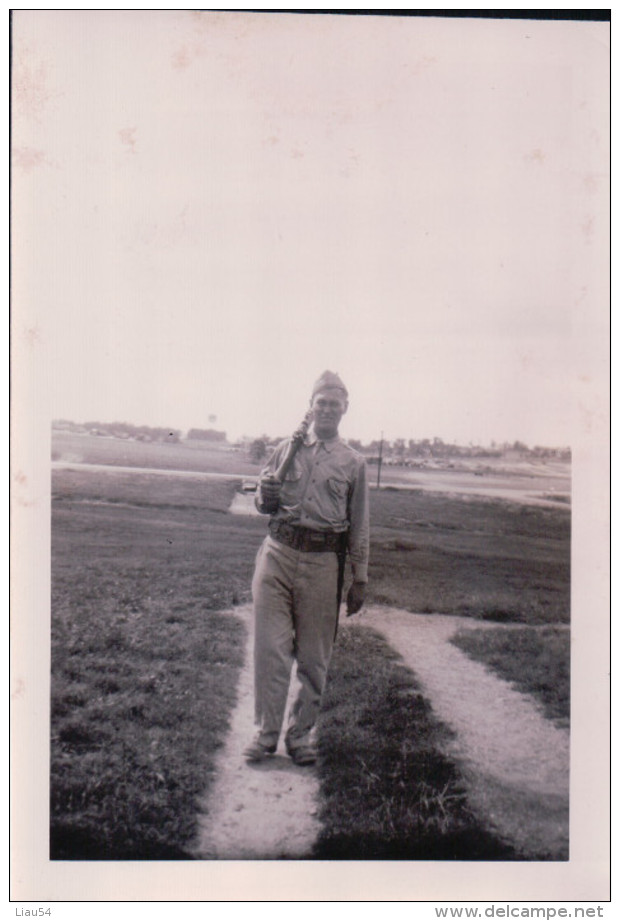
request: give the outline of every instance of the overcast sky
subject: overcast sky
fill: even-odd
[[[32,374],[34,398],[52,418],[224,429],[230,435],[287,434],[301,420],[314,379],[326,368],[339,372],[350,389],[350,409],[340,431],[353,439],[435,437],[484,443],[518,439],[544,445],[570,444],[605,370],[607,310],[608,94],[609,24],[597,23],[151,11],[16,11],[13,36],[13,283],[14,339],[37,357]]]

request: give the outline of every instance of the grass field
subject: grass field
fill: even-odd
[[[238,622],[220,611],[248,598],[253,556],[263,535],[260,523],[248,520],[243,528],[225,512],[235,486],[188,484],[171,477],[153,483],[151,477],[64,471],[54,476],[53,528],[52,721],[51,856],[58,859],[183,859],[195,828],[196,798],[208,786],[217,749],[224,737],[235,698],[236,677],[243,660],[244,635]]]
[[[323,828],[314,852],[318,859],[511,860],[517,857],[511,848],[480,825],[468,808],[459,770],[440,751],[449,731],[438,723],[409,670],[403,667],[382,638],[365,628],[353,627],[343,632],[335,650],[319,725],[320,771],[323,807],[321,814]]]
[[[86,468],[53,472],[52,565],[52,680],[51,857],[57,859],[187,859],[187,848],[195,832],[196,798],[208,788],[215,756],[225,736],[245,640],[238,622],[221,612],[249,599],[254,556],[266,530],[266,520],[227,514],[236,483],[117,472],[94,473]],[[501,502],[384,490],[373,492],[370,599],[418,611],[464,614],[526,626],[569,622],[569,510],[526,508]],[[366,711],[362,721],[383,725],[395,701],[393,680],[407,684],[377,640],[356,638],[354,655],[369,663],[387,662],[380,684],[350,674],[350,651],[343,647],[335,656],[327,694],[337,693],[345,725],[353,730],[349,696]],[[430,770],[418,792],[418,807],[402,806],[398,828],[424,821],[437,840],[437,828],[444,828],[446,841],[468,840],[470,830],[480,847],[496,846],[471,826],[452,765],[439,766],[428,755]],[[407,766],[385,753],[370,770],[389,788]],[[382,837],[398,849],[387,815],[382,812],[365,840],[374,854]],[[322,780],[326,798],[349,795],[349,780],[330,771]],[[395,711],[392,744],[419,729]],[[440,730],[421,703],[414,716],[426,719],[426,752]],[[346,841],[333,826],[320,846],[344,854]],[[443,826],[428,811],[433,800],[449,813]],[[549,656],[558,661],[565,655],[557,644],[543,642]],[[432,774],[443,784],[433,792]],[[521,658],[532,655],[524,642]],[[349,840],[360,836],[349,827]]]
[[[260,469],[259,465],[252,463],[244,451],[235,451],[227,444],[196,441],[173,443],[150,443],[106,437],[55,431],[52,438],[52,459],[71,463],[104,464],[142,468],[156,468],[166,470],[227,473],[232,472],[243,475],[256,475]]]
[[[560,726],[568,726],[570,718],[570,635],[567,629],[557,626],[548,626],[536,630],[525,627],[519,627],[513,630],[471,630],[460,632],[451,641],[471,657],[487,664],[505,680],[513,683],[519,690],[532,695],[542,704],[546,716]]]
[[[567,509],[526,506],[506,501],[461,497],[417,491],[393,491],[386,489],[372,496],[372,549],[369,576],[369,589],[372,600],[419,613],[458,614],[496,621],[529,624],[567,623],[570,618],[570,513]]]

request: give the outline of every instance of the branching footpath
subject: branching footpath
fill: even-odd
[[[407,833],[393,847],[408,848],[400,856],[412,859],[416,853],[416,834],[423,851],[429,824],[436,823],[438,813],[445,813],[445,829],[454,839],[459,820],[451,825],[449,811],[462,810],[462,800],[486,832],[477,835],[478,845],[495,851],[495,859],[565,859],[568,845],[568,733],[545,718],[537,704],[454,647],[449,640],[457,629],[479,627],[472,619],[423,615],[373,606],[352,626],[359,631],[361,625],[383,634],[418,680],[436,718],[452,731],[443,738],[443,752],[429,754],[423,749],[428,740],[409,739],[406,744],[436,771],[455,762],[466,792],[451,792],[452,780],[447,780],[444,801],[416,774],[410,783],[421,788],[403,793],[418,810]],[[304,858],[327,855],[320,848],[319,783],[315,771],[295,767],[283,753],[256,767],[244,764],[242,749],[252,732],[251,652],[249,648],[239,687],[238,701],[227,743],[218,762],[217,780],[203,803],[195,852],[198,858],[249,859]],[[365,846],[362,833],[348,835],[344,857],[355,857],[355,846],[358,857],[399,856],[386,850],[386,842],[370,840]],[[391,802],[384,795],[376,805],[389,833]],[[365,778],[362,764],[357,783],[373,783],[373,774]],[[420,695],[412,695],[410,707],[422,707]],[[249,608],[236,612],[249,625]],[[483,852],[468,859],[489,859],[491,855]],[[393,778],[395,792],[403,778]],[[349,621],[342,628],[346,635],[352,627]],[[452,859],[467,859],[456,850]],[[428,823],[419,824],[426,809]]]

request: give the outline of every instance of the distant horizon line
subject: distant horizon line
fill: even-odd
[[[436,435],[432,436],[410,437],[398,436],[391,439],[380,436],[366,441],[351,435],[343,439],[349,442],[357,442],[366,448],[383,442],[384,446],[391,446],[402,441],[406,448],[410,442],[417,444],[437,444],[492,449],[497,448],[523,450],[571,450],[571,445],[567,443],[559,444],[535,444],[531,445],[520,438],[506,439],[493,439],[489,442],[477,442],[471,439],[447,439]],[[269,444],[277,443],[285,437],[281,435],[272,436],[267,433],[249,435],[245,434],[230,440],[226,431],[212,426],[191,426],[186,428],[119,421],[105,422],[98,420],[89,420],[81,423],[64,417],[51,420],[51,429],[57,428],[63,424],[91,429],[93,427],[109,428],[119,426],[145,431],[162,432],[166,431],[185,439],[190,431],[214,432],[224,437],[219,439],[203,439],[219,443],[224,442],[231,445],[262,439]],[[91,430],[85,434],[95,434]]]

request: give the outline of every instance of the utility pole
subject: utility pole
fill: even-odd
[[[381,432],[381,437],[379,451],[378,463],[377,482],[377,489],[381,488],[380,487],[381,467],[382,463],[383,441],[383,432]]]

